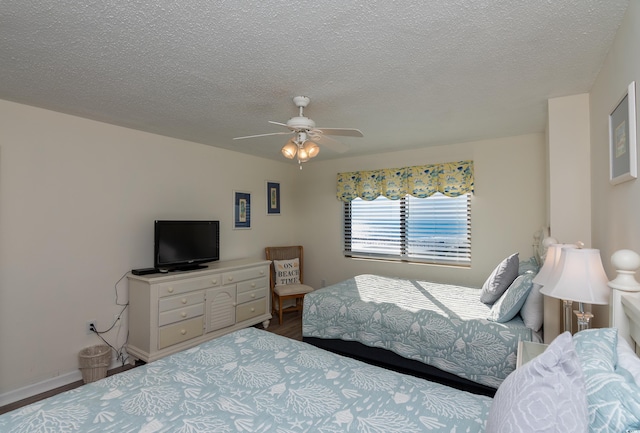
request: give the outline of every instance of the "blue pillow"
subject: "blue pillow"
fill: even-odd
[[[523,261],[519,261],[518,275],[522,275],[526,273],[532,273],[537,274],[539,271],[539,266],[537,261],[535,257],[531,257],[528,259]]]
[[[602,329],[591,329],[579,332],[573,337],[575,345],[585,377],[591,431],[598,432],[624,432],[640,428],[640,388],[633,380],[632,376],[617,366],[617,328],[604,328]]]
[[[492,321],[503,323],[513,319],[518,313],[525,302],[533,286],[532,280],[535,274],[525,274],[517,277],[505,292],[492,307],[487,318]]]

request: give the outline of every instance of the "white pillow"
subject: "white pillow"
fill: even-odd
[[[588,413],[585,380],[570,332],[565,332],[556,338],[543,353],[510,374],[499,387],[492,403],[486,426],[486,433],[546,432],[569,433],[583,433],[588,431]]]
[[[526,326],[536,332],[537,332],[542,328],[544,312],[544,296],[540,293],[541,285],[533,283],[533,287],[529,293],[525,302],[520,311],[520,314]]]
[[[274,260],[275,278],[275,285],[279,285],[300,284],[300,279],[299,258],[287,260]]]

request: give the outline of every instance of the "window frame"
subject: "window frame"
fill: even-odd
[[[456,207],[464,207],[466,214],[464,222],[465,231],[463,243],[461,245],[459,238],[450,244],[444,243],[438,245],[440,252],[429,250],[429,254],[417,254],[410,251],[411,234],[408,229],[411,211],[410,201],[421,200],[427,200],[435,198],[439,200],[452,198],[439,194],[425,198],[418,198],[407,195],[398,200],[385,199],[389,202],[396,202],[400,205],[397,214],[399,219],[397,228],[399,237],[397,241],[400,253],[353,251],[353,241],[352,236],[353,232],[352,219],[353,206],[351,201],[343,203],[343,253],[345,257],[354,258],[393,261],[409,263],[422,263],[446,266],[453,266],[471,268],[471,199],[472,193],[467,193],[457,197],[458,199],[462,197],[466,198],[464,205],[457,203]],[[390,243],[397,242],[394,238]],[[419,209],[414,207],[414,213]],[[453,254],[449,253],[453,247]],[[433,212],[435,208],[427,211]]]

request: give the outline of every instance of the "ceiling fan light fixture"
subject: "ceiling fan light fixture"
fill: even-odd
[[[293,141],[294,140],[289,140],[281,150],[281,151],[283,155],[284,156],[289,159],[293,159],[297,153],[298,147]]]
[[[316,128],[315,122],[304,115],[303,109],[310,103],[310,98],[305,96],[297,96],[292,99],[297,108],[298,107],[298,115],[291,118],[285,123],[269,121],[269,123],[289,128],[289,132],[278,132],[253,135],[238,137],[233,138],[237,140],[287,134],[293,133],[293,137],[281,148],[282,155],[288,159],[292,159],[296,158],[300,164],[309,160],[315,157],[319,154],[320,150],[318,143],[326,146],[332,150],[339,153],[345,152],[346,148],[339,142],[327,136],[333,135],[355,137],[362,137],[363,135],[360,130],[352,128]]]
[[[298,150],[298,161],[301,162],[307,162],[310,158],[309,154],[308,153],[303,146],[300,146]]]
[[[308,154],[309,158],[313,158],[318,155],[320,150],[318,145],[315,143],[311,141],[306,141],[303,147],[307,154]]]

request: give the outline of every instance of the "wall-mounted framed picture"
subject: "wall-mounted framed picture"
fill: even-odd
[[[233,229],[251,229],[251,192],[233,191]]]
[[[636,114],[635,81],[629,84],[627,91],[619,101],[609,116],[609,139],[610,161],[610,182],[614,185],[637,178],[636,118]]]
[[[280,215],[280,183],[270,181],[266,181],[267,212],[268,215]]]

